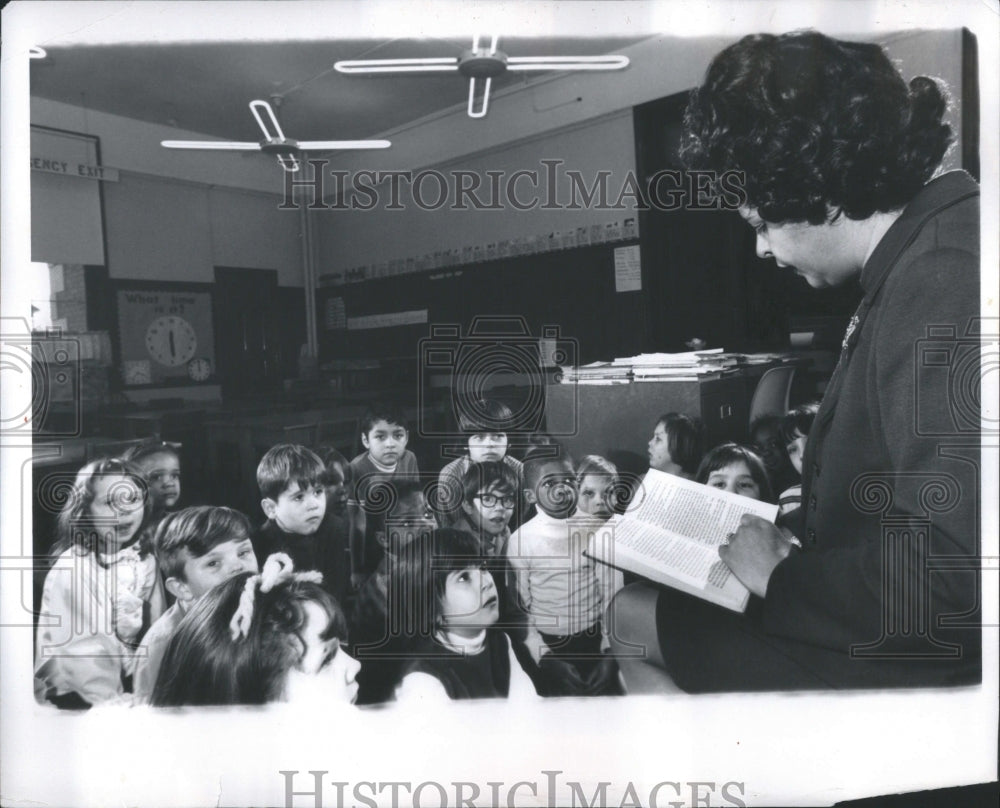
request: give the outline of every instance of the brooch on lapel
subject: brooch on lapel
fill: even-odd
[[[848,350],[852,336],[859,323],[859,316],[856,312],[851,318],[846,329],[844,338],[842,344],[842,353],[846,353]]]

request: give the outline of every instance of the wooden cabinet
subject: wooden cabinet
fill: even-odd
[[[641,473],[648,469],[647,445],[659,416],[669,412],[678,412],[700,418],[705,423],[707,445],[712,446],[727,440],[746,440],[749,401],[746,378],[739,374],[728,377],[694,380],[639,382],[621,385],[554,384],[546,387],[546,418],[549,430],[570,451],[575,461],[586,454],[599,454],[615,462],[622,472]]]

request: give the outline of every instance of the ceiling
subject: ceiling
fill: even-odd
[[[48,47],[46,59],[31,61],[31,95],[224,139],[259,141],[260,133],[246,105],[255,98],[280,99],[279,117],[287,137],[302,140],[370,138],[384,133],[391,133],[430,116],[466,107],[469,81],[455,74],[343,75],[332,69],[336,60],[457,56],[472,45],[469,38],[351,39],[266,42],[255,41]],[[503,37],[498,46],[510,56],[570,55],[600,55],[618,53],[647,37]],[[555,73],[522,74],[509,72],[493,80],[493,96],[549,80]]]

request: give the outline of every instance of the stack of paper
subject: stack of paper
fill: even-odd
[[[597,385],[620,384],[628,384],[631,380],[631,368],[627,366],[619,366],[612,363],[599,361],[578,367],[562,367],[560,381],[565,384],[573,383]]]

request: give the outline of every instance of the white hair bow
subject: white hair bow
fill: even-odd
[[[252,621],[257,588],[263,593],[267,593],[277,586],[293,580],[321,583],[323,579],[322,573],[315,571],[294,572],[294,566],[290,557],[284,553],[274,553],[267,558],[260,573],[249,577],[246,582],[234,614],[229,624],[233,641],[239,641],[248,634]]]

